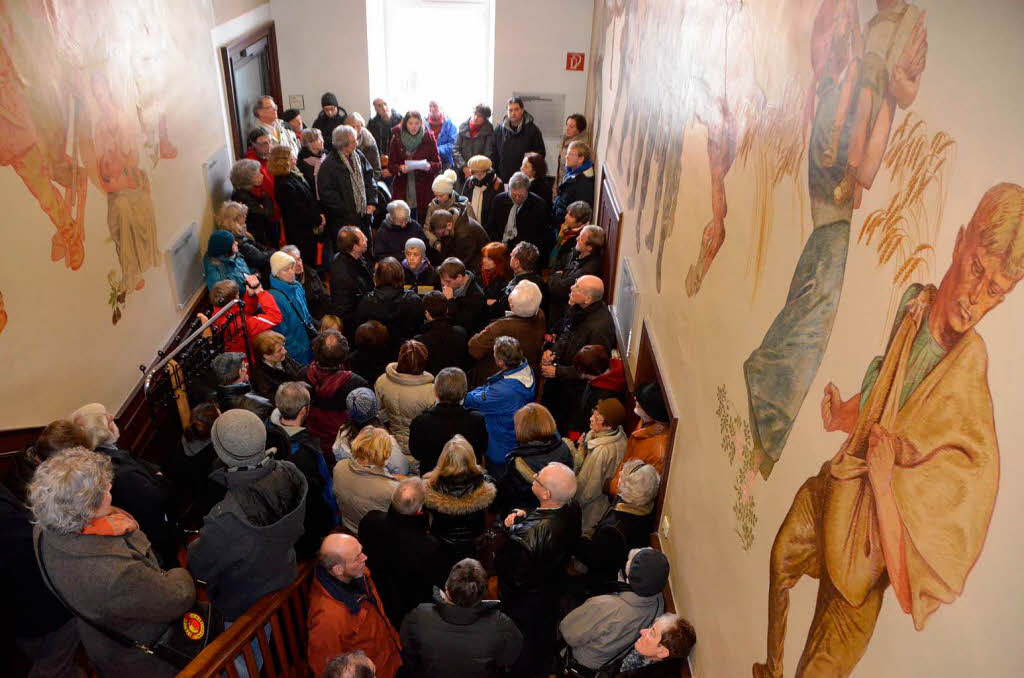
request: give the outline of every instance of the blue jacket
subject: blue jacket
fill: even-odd
[[[304,291],[301,284],[297,282],[287,283],[272,275],[270,283],[270,292],[277,303],[284,320],[275,329],[285,337],[285,347],[292,358],[302,365],[308,364],[312,359],[310,340],[305,328],[305,324],[313,322],[308,310]]]
[[[210,290],[218,281],[229,279],[235,281],[239,288],[239,296],[244,299],[246,286],[245,279],[251,272],[241,254],[237,254],[232,258],[212,258],[204,254],[203,261],[207,287]]]
[[[445,168],[454,166],[454,161],[453,150],[458,134],[457,129],[451,119],[446,116],[441,128],[440,134],[436,140],[438,151],[442,164]]]
[[[489,439],[486,455],[489,460],[498,463],[506,463],[506,455],[518,446],[514,424],[514,415],[522,407],[534,400],[536,389],[536,383],[533,372],[528,363],[524,361],[521,365],[496,374],[490,377],[485,385],[477,388],[467,394],[463,403],[466,408],[478,411],[484,414]]]

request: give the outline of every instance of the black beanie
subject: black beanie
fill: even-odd
[[[321,107],[331,106],[340,107],[338,103],[337,97],[331,92],[327,92],[322,95],[321,100]]]
[[[285,122],[289,122],[296,117],[300,115],[299,109],[291,108],[286,110],[285,110],[281,116],[281,119]]]
[[[653,596],[663,591],[668,582],[669,564],[665,555],[659,551],[649,547],[639,550],[631,559],[627,579],[630,586],[637,595],[645,597]]]
[[[639,385],[636,389],[636,399],[644,411],[651,419],[661,422],[668,422],[669,415],[665,405],[661,388],[657,382],[648,382]]]

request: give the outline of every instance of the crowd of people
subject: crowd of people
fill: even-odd
[[[0,489],[8,599],[25,603],[14,635],[38,676],[77,675],[74,657],[79,640],[100,676],[173,675],[177,668],[116,638],[149,644],[195,604],[197,582],[229,624],[261,598],[294,582],[300,561],[315,559],[308,618],[308,662],[314,676],[677,676],[697,637],[687,621],[664,610],[669,561],[650,544],[669,435],[668,412],[658,383],[642,383],[629,393],[602,278],[605,232],[593,222],[594,172],[583,115],[569,115],[554,177],[548,176],[543,138],[520,99],[510,98],[500,126],[483,103],[457,128],[437,103],[400,115],[378,98],[369,122],[327,92],[313,127],[305,128],[299,110],[278,111],[271,96],[258,99],[247,155],[231,168],[232,197],[217,209],[204,260],[215,331],[223,341],[175,455],[159,466],[143,459],[145,450],[122,450],[115,419],[102,404],[92,403],[51,424],[18,457]]]

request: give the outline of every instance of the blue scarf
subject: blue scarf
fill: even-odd
[[[562,182],[581,173],[588,169],[593,167],[593,164],[591,160],[587,160],[576,168],[574,169],[570,169],[566,166],[566,174]]]

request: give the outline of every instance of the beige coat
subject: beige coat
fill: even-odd
[[[410,460],[410,464],[415,467],[415,460],[409,454],[409,429],[411,420],[436,403],[433,387],[434,376],[428,372],[417,375],[402,374],[397,371],[397,363],[390,363],[387,367],[385,373],[377,379],[374,389],[381,408],[387,414],[390,430],[404,453]]]
[[[613,430],[596,433],[589,431],[575,444],[574,457],[577,456],[577,451],[585,456],[582,467],[578,473],[576,498],[582,510],[582,525],[584,534],[594,527],[609,507],[609,501],[602,489],[615,472],[625,455],[628,439],[620,425]],[[573,444],[565,439],[566,443],[573,449]]]
[[[353,534],[357,534],[360,521],[370,510],[379,510],[387,512],[390,506],[393,493],[399,482],[385,468],[366,466],[353,459],[349,458],[336,463],[333,473],[333,490],[339,506],[342,522],[345,528]]]

